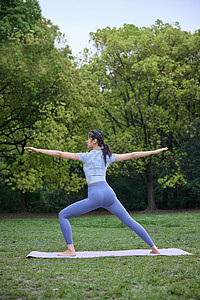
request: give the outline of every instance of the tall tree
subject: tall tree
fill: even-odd
[[[38,25],[37,30],[24,34],[19,33],[5,41],[1,41],[0,62],[0,89],[1,93],[0,104],[0,156],[1,160],[0,173],[4,180],[13,187],[19,188],[21,192],[21,209],[25,210],[25,192],[34,190],[43,185],[44,180],[50,187],[65,186],[67,190],[78,189],[76,182],[79,182],[77,166],[63,162],[49,158],[28,156],[24,151],[24,146],[29,144],[44,148],[55,148],[66,151],[75,150],[79,144],[80,149],[84,146],[80,138],[84,138],[91,125],[98,124],[98,118],[92,101],[94,97],[98,103],[98,89],[91,80],[82,80],[79,74],[79,70],[75,68],[68,46],[60,50],[54,47],[54,38],[59,38],[60,34],[57,27],[52,25],[50,21],[43,20]]]
[[[141,150],[148,150],[163,146],[168,146],[170,151],[157,157],[152,156],[147,158],[129,162],[134,165],[138,172],[140,178],[147,187],[148,201],[147,210],[157,209],[154,194],[154,181],[159,169],[165,169],[165,175],[163,183],[169,182],[172,175],[176,184],[185,184],[185,179],[179,171],[178,158],[180,154],[176,149],[181,146],[184,129],[199,117],[200,106],[199,95],[199,78],[200,30],[192,34],[181,30],[178,23],[173,26],[165,24],[158,20],[155,25],[150,28],[138,28],[133,25],[126,25],[118,29],[108,27],[91,34],[91,38],[97,51],[90,66],[91,70],[95,74],[106,103],[104,108],[107,122],[107,133],[115,151],[122,151],[127,152]],[[168,165],[173,172],[168,175]],[[152,166],[157,170],[152,174]]]

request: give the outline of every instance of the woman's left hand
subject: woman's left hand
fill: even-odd
[[[37,153],[39,150],[33,147],[24,147],[24,149],[26,149],[30,152]]]

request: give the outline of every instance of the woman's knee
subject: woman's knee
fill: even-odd
[[[65,218],[65,219],[69,219],[70,217],[69,213],[67,208],[66,208],[62,210],[61,210],[58,215],[59,219],[59,220]]]

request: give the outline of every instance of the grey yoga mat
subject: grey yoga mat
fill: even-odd
[[[158,254],[151,254],[149,250],[138,249],[134,250],[130,250],[112,251],[92,251],[76,252],[76,256],[74,257],[64,256],[58,256],[59,253],[62,253],[60,252],[43,252],[33,251],[29,253],[26,257],[27,258],[85,258],[106,257],[114,257],[119,256],[117,257],[128,256],[167,256],[188,255],[193,255],[193,254],[180,249],[174,248],[169,248],[167,249],[160,249],[158,250],[162,253]]]

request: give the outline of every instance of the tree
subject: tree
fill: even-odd
[[[142,182],[146,185],[148,194],[148,202],[147,209],[152,210],[156,209],[154,193],[154,180],[159,178],[154,178],[161,170],[165,170],[163,183],[169,182],[172,175],[176,184],[185,184],[185,178],[179,171],[178,158],[181,154],[176,150],[182,145],[184,130],[199,117],[199,51],[200,47],[199,30],[193,34],[182,31],[177,23],[174,27],[168,24],[164,24],[158,20],[155,25],[150,28],[138,28],[133,25],[126,25],[118,29],[109,27],[91,34],[91,38],[97,50],[90,65],[91,71],[95,74],[106,103],[104,108],[107,125],[107,134],[115,152],[127,152],[140,150],[151,150],[158,147],[169,146],[169,152],[158,157],[154,156],[126,163],[134,165]],[[168,165],[173,173],[168,174]],[[153,175],[152,166],[156,171]]]
[[[55,39],[61,37],[57,26],[52,25],[50,21],[44,20],[38,23],[37,31],[31,31],[25,34],[19,33],[5,41],[1,41],[0,67],[1,71],[0,76],[1,81],[0,91],[1,95],[0,102],[0,154],[1,162],[0,167],[1,177],[14,188],[18,188],[21,192],[21,209],[25,211],[25,191],[32,191],[43,185],[44,180],[49,187],[65,186],[68,191],[78,189],[77,182],[83,181],[78,176],[77,165],[53,159],[49,157],[37,156],[33,157],[24,152],[24,146],[29,144],[43,148],[55,148],[66,151],[75,150],[78,144],[81,150],[83,143],[79,141],[84,137],[90,129],[92,124],[99,124],[97,116],[92,99],[96,98],[95,108],[98,102],[98,90],[94,83],[89,80],[82,80],[79,74],[79,70],[75,68],[68,46],[59,50],[54,47]]]
[[[181,152],[185,153],[181,161],[181,170],[185,176],[187,180],[187,183],[185,187],[186,194],[189,196],[189,201],[193,200],[194,202],[198,203],[198,207],[200,203],[200,180],[199,176],[200,170],[200,159],[199,155],[200,147],[200,121],[198,121],[190,126],[187,131],[185,135],[185,138],[183,146],[181,148]]]
[[[39,4],[37,0],[25,0],[27,1],[19,0],[1,0],[0,5],[0,40],[5,39],[7,39],[9,36],[18,32],[27,33],[35,27],[37,22],[38,21],[42,19],[41,10]]]

